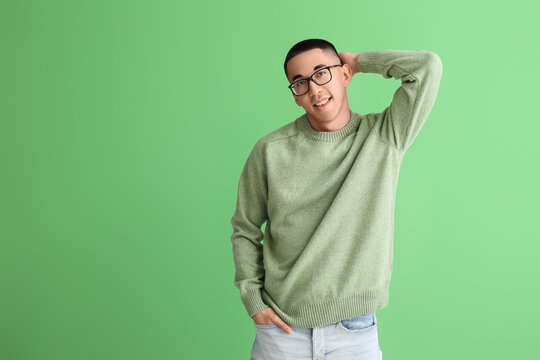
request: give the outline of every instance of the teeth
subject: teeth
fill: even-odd
[[[325,101],[315,104],[316,106],[320,106],[326,104],[329,100],[331,98],[327,98]]]

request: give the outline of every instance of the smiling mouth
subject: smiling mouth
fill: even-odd
[[[314,107],[318,109],[323,109],[327,107],[329,103],[333,100],[333,97],[329,97],[327,101],[323,105],[319,105],[313,104]]]

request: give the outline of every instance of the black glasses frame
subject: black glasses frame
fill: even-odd
[[[298,96],[296,97],[302,96],[309,92],[310,87],[310,83],[312,80],[315,84],[319,85],[323,85],[331,81],[332,79],[332,73],[329,69],[333,67],[342,66],[344,65],[342,64],[336,64],[338,65],[334,65],[326,66],[316,70],[311,76],[307,78],[299,79],[290,84],[288,87],[290,89],[294,96]],[[326,69],[328,70],[330,74],[330,78],[327,82],[320,84],[316,82],[313,78],[314,75],[320,71],[325,69]],[[308,84],[308,86],[306,92],[300,95],[296,95],[292,89],[295,83],[296,83],[303,80],[307,80]]]

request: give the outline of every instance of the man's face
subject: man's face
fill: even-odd
[[[309,83],[309,88],[308,92],[300,96],[296,96],[291,93],[298,105],[303,107],[311,120],[322,122],[328,122],[333,120],[343,114],[349,114],[349,107],[346,88],[351,81],[352,73],[350,67],[345,64],[341,67],[333,67],[329,69],[332,75],[331,81],[322,85],[318,85],[311,81]],[[331,65],[339,65],[340,62],[338,57],[321,49],[315,48],[297,55],[290,59],[287,65],[288,77],[289,83],[308,77],[321,67]],[[323,107],[318,107],[314,104],[320,102],[330,96],[330,101]]]

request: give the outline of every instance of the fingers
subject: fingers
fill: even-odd
[[[287,324],[280,318],[279,317],[275,317],[274,319],[273,317],[273,322],[276,324],[281,328],[288,334],[290,334],[293,332],[291,327]]]
[[[274,323],[284,330],[287,334],[291,334],[293,332],[292,328],[281,319],[275,312],[271,307],[267,307],[252,316],[252,318],[256,324],[263,325],[270,325],[265,323],[270,320],[270,324]]]

